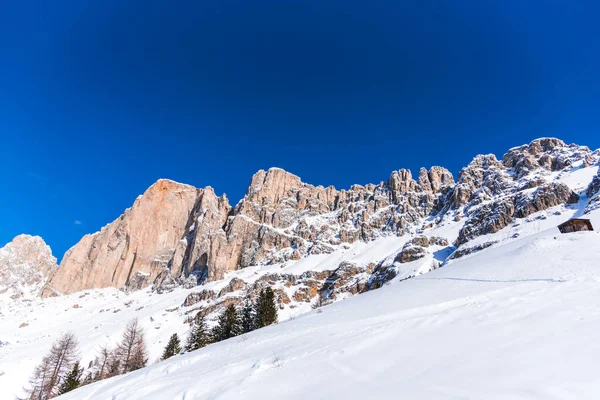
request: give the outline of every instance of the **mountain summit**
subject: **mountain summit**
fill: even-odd
[[[8,293],[12,299],[20,298],[26,295],[38,292],[50,274],[54,272],[57,260],[53,256],[50,248],[40,236],[32,236],[23,234],[16,237],[4,247],[0,249],[0,294],[4,293]]]

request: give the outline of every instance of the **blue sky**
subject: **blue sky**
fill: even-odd
[[[304,0],[202,1],[22,1],[0,5],[0,117],[1,147],[0,246],[19,233],[39,234],[49,243],[58,258],[85,233],[91,233],[118,217],[156,179],[164,177],[201,187],[210,185],[236,203],[243,195],[253,173],[260,168],[281,167],[301,176],[305,182],[343,187],[388,179],[391,170],[443,164],[455,173],[478,153],[503,154],[507,149],[541,136],[555,136],[595,148],[600,147],[600,39],[599,8],[594,1],[309,1]]]

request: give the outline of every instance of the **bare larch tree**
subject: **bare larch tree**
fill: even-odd
[[[33,400],[46,400],[58,396],[59,385],[72,368],[79,356],[77,338],[71,333],[65,333],[59,339],[55,341],[49,353],[43,358],[41,363],[36,368],[29,382],[30,386],[28,390],[28,399]]]
[[[115,357],[119,362],[120,369],[121,373],[127,373],[142,368],[147,365],[148,357],[145,343],[143,330],[139,324],[137,319],[133,319],[127,326],[120,342],[115,350]]]

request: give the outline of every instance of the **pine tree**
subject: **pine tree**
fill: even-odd
[[[213,330],[213,338],[215,342],[228,339],[236,336],[240,334],[241,330],[238,323],[238,314],[236,308],[233,304],[230,304],[223,313],[219,316],[218,320],[218,324]]]
[[[179,354],[182,350],[180,340],[176,332],[170,338],[169,342],[167,344],[161,357],[161,360],[165,360],[175,355]]]
[[[253,331],[255,328],[255,315],[252,303],[247,300],[242,311],[239,325],[242,333],[247,333]]]
[[[83,373],[83,368],[80,368],[79,363],[80,362],[76,362],[73,366],[73,368],[65,378],[59,388],[58,394],[61,395],[65,393],[69,392],[75,389],[81,385],[81,377]]]
[[[275,295],[271,288],[267,287],[266,289],[262,289],[255,304],[256,315],[255,318],[255,324],[256,328],[259,328],[270,325],[277,322],[277,308],[275,300]]]
[[[115,360],[112,364],[118,363],[121,373],[126,373],[145,367],[148,360],[147,351],[144,339],[144,333],[142,329],[139,325],[138,320],[134,318],[127,326],[122,338],[115,351]]]
[[[258,329],[264,327],[264,325],[262,321],[262,311],[264,307],[263,305],[264,301],[264,289],[261,289],[261,290],[255,300],[254,307],[254,312],[255,320],[254,325],[256,329]]]
[[[28,391],[29,399],[42,400],[46,400],[57,396],[60,383],[71,370],[78,357],[78,342],[73,333],[65,333],[58,340],[54,342],[50,351],[42,360],[41,364],[37,366],[30,380],[31,387]]]
[[[210,343],[210,338],[207,332],[207,327],[205,321],[204,316],[198,315],[191,328],[189,336],[188,336],[185,348],[186,351],[193,351],[198,349],[204,347]]]

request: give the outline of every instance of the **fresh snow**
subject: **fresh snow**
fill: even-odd
[[[443,268],[405,282],[395,282],[380,289],[308,313],[302,316],[153,365],[148,368],[88,386],[66,395],[60,399],[162,400],[167,399],[307,399],[368,399],[597,399],[600,393],[600,381],[595,368],[600,347],[597,337],[600,330],[600,234],[593,232],[560,235],[556,229],[548,229],[536,234],[450,262]],[[594,223],[600,224],[600,212],[592,215]]]

